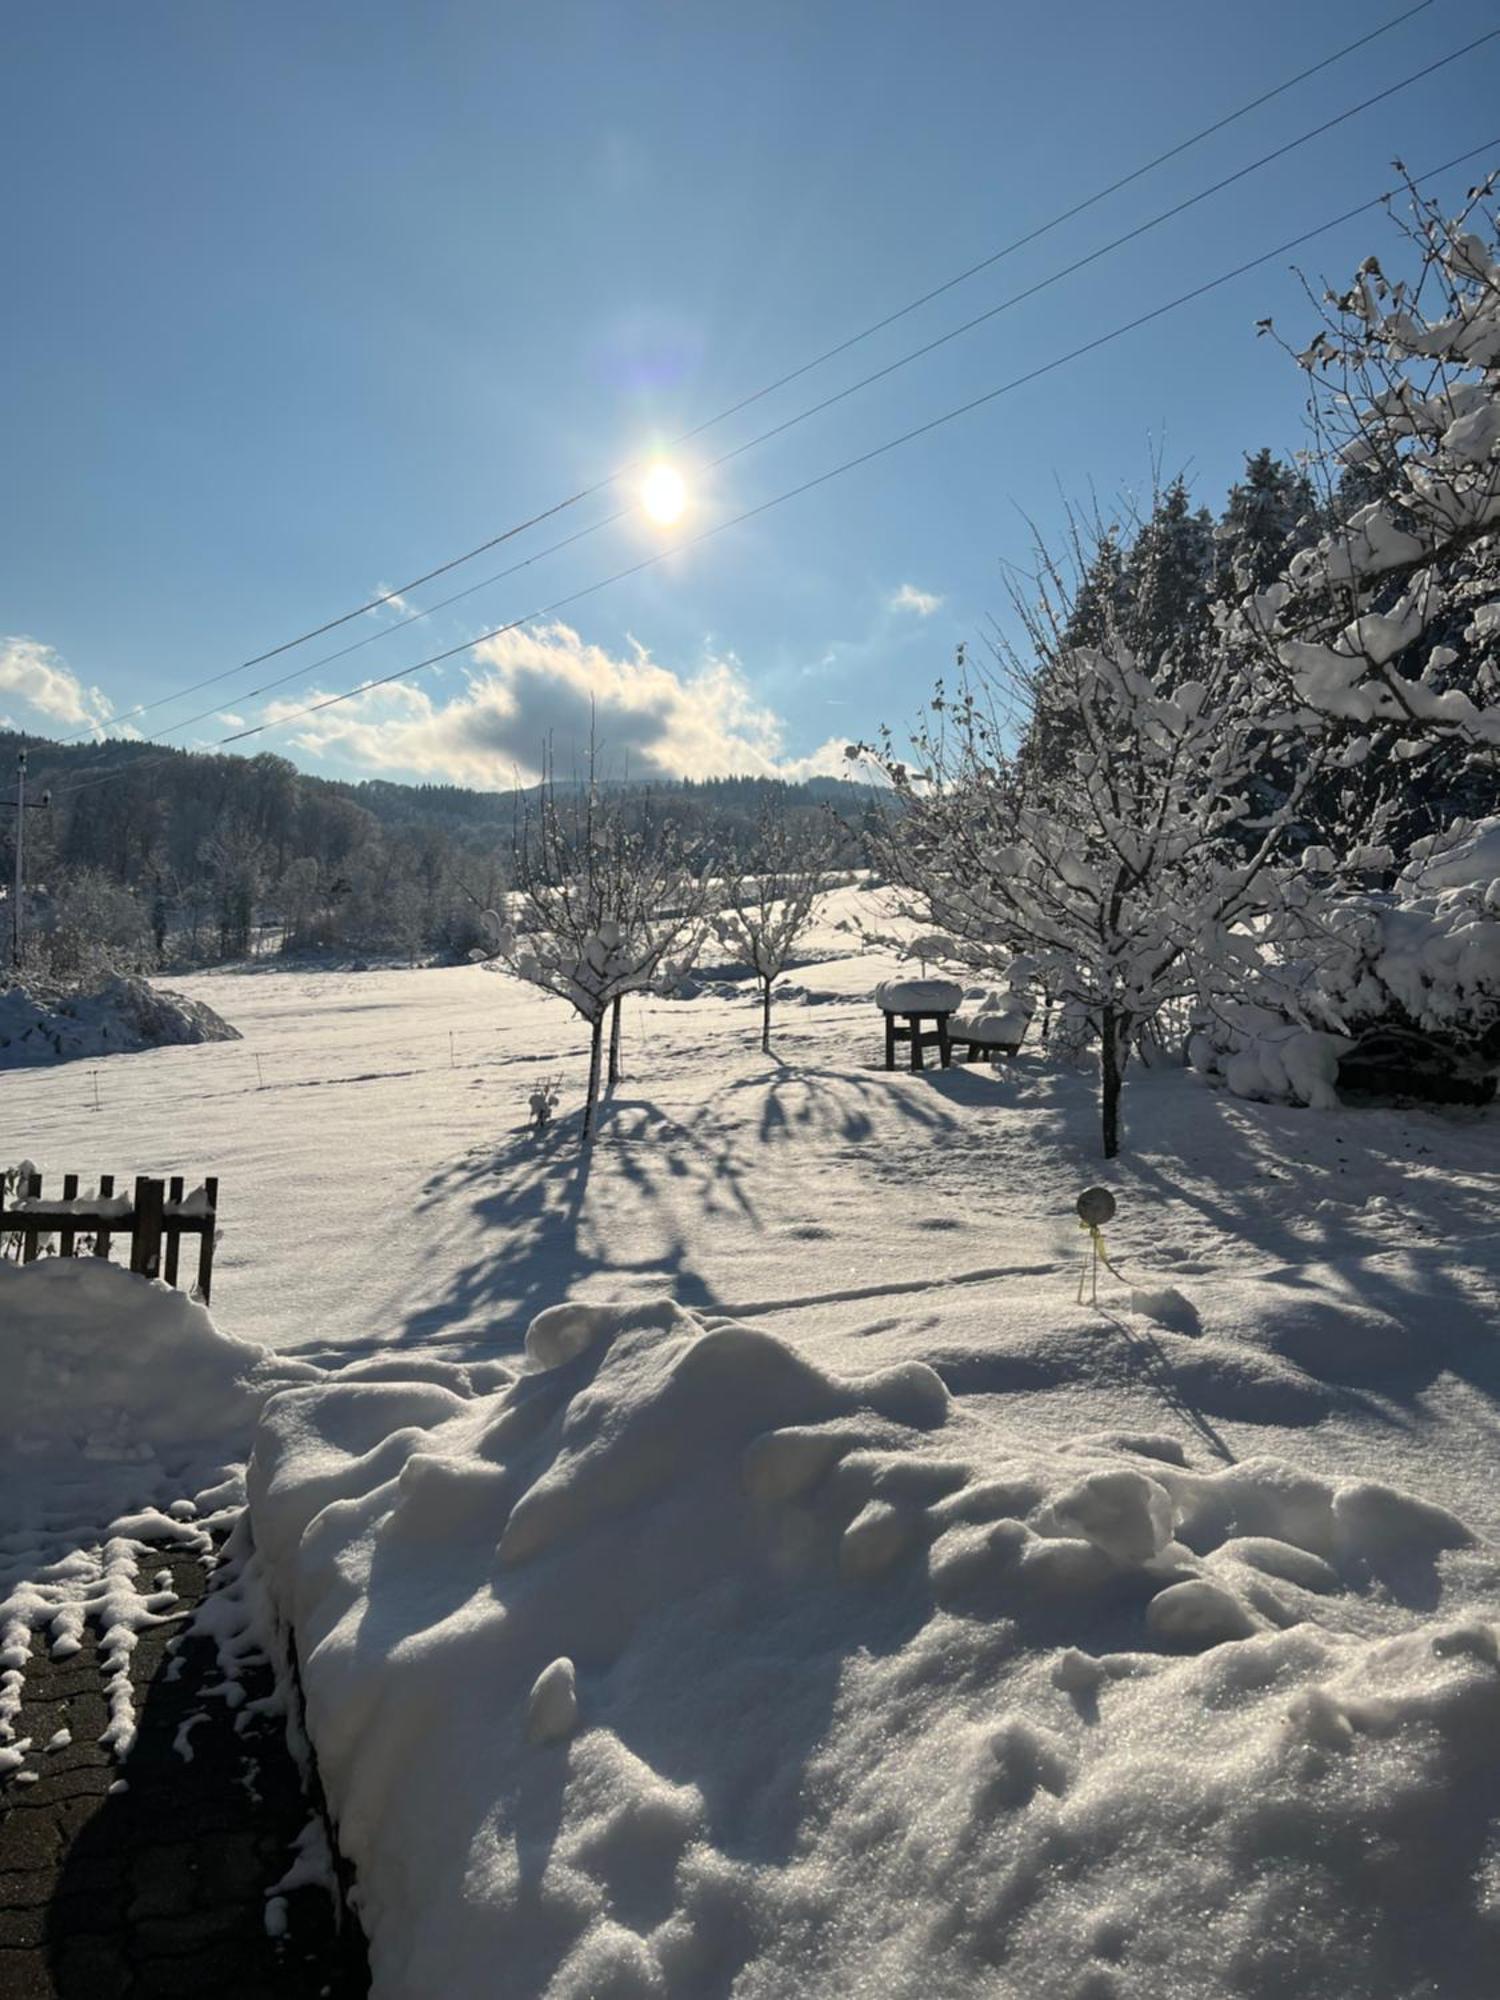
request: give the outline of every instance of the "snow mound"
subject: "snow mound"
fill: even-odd
[[[220,1332],[203,1306],[180,1291],[131,1273],[104,1258],[46,1258],[23,1266],[0,1261],[0,1435],[16,1450],[36,1450],[61,1443],[96,1453],[208,1438],[247,1441],[261,1398],[253,1385],[266,1371],[265,1350]]]
[[[165,989],[154,988],[141,978],[117,975],[89,994],[60,994],[13,986],[0,995],[0,1068],[139,1050],[147,1047],[240,1039],[239,1033],[206,1004]]]
[[[787,1339],[660,1303],[542,1314],[528,1344],[534,1368],[493,1395],[394,1380],[292,1387],[265,1404],[248,1478],[254,1533],[280,1617],[295,1629],[311,1734],[372,1941],[376,1996],[487,1995],[499,1964],[514,1991],[551,2000],[1015,1993],[1072,2000],[1431,1993],[1480,2000],[1500,1904],[1500,1561],[1452,1513],[1374,1480],[1322,1480],[1270,1458],[1203,1469],[1174,1438],[1111,1436],[1041,1444],[1020,1420],[970,1415],[922,1363],[849,1378],[813,1365]]]

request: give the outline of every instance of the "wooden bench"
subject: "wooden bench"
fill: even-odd
[[[1019,1053],[1020,1041],[966,1041],[961,1034],[952,1038],[954,1047],[962,1046],[964,1051],[958,1058],[959,1062],[968,1064],[1013,1056]]]
[[[968,1063],[1012,1057],[1018,1054],[1033,1017],[1033,1011],[1028,1005],[1013,1004],[960,1018],[950,1028],[950,1036],[955,1045],[962,1045],[967,1052],[960,1059]]]

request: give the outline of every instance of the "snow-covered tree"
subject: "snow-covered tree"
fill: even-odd
[[[1232,487],[1214,534],[1218,595],[1235,598],[1247,590],[1263,591],[1302,549],[1314,543],[1327,521],[1310,475],[1264,449],[1246,454],[1244,478]]]
[[[1170,1002],[1198,998],[1236,983],[1250,923],[1277,900],[1279,856],[1296,808],[1298,789],[1252,824],[1250,803],[1276,746],[1257,711],[1240,652],[1223,643],[1137,654],[1114,621],[1099,644],[1068,647],[1065,581],[1043,560],[1049,591],[1030,613],[1032,646],[1047,665],[1041,674],[1004,655],[1011,696],[1002,713],[992,686],[970,682],[954,700],[941,696],[917,740],[917,769],[893,754],[889,739],[877,755],[906,811],[888,824],[880,855],[911,916],[1008,958],[1026,958],[1039,988],[1071,1019],[1087,1018],[1101,1045],[1103,1145],[1107,1157],[1119,1150],[1121,1090],[1127,1059]],[[1049,705],[1061,704],[1072,736],[1066,782],[1035,787],[1008,749],[1018,684],[1032,731],[1045,730]]]
[[[1137,660],[1157,662],[1156,674],[1181,678],[1195,672],[1200,655],[1211,642],[1210,594],[1213,577],[1213,529],[1206,510],[1192,508],[1185,480],[1180,475],[1164,486],[1154,485],[1150,507],[1129,538],[1122,538],[1117,524],[1070,518],[1068,536],[1069,563],[1077,581],[1062,600],[1050,599],[1045,629],[1018,605],[1035,650],[1034,695],[1013,720],[1019,728],[1018,772],[1029,788],[1066,789],[1072,780],[1073,758],[1081,740],[1080,721],[1072,705],[1072,652],[1080,647],[1122,643]],[[1043,564],[1043,596],[1054,579],[1055,565]]]
[[[1449,219],[1412,189],[1411,276],[1391,280],[1374,256],[1367,258],[1347,290],[1324,300],[1322,327],[1297,358],[1311,379],[1310,408],[1324,452],[1355,475],[1362,500],[1241,607],[1238,620],[1281,685],[1290,724],[1337,741],[1339,758],[1351,766],[1375,755],[1409,763],[1445,740],[1490,761],[1500,745],[1500,245],[1490,183],[1472,192],[1461,214]]]
[[[501,960],[520,977],[568,1001],[589,1029],[590,1058],[581,1137],[591,1137],[603,1066],[604,1020],[628,995],[676,983],[685,973],[701,943],[706,899],[705,881],[690,865],[675,827],[634,802],[630,816],[590,778],[575,797],[561,798],[550,779],[521,814],[514,845],[511,894],[506,914],[488,910],[484,917],[486,944],[473,957]],[[618,1065],[617,1028],[611,1049],[611,1082]]]
[[[1163,668],[1181,676],[1193,670],[1210,639],[1209,605],[1214,563],[1213,523],[1206,509],[1192,507],[1185,479],[1180,474],[1154,495],[1152,507],[1128,552],[1113,627],[1140,659],[1161,661]]]
[[[772,989],[811,921],[815,905],[834,860],[835,844],[831,829],[818,825],[792,824],[784,813],[763,812],[746,862],[722,879],[717,890],[718,912],[713,925],[721,942],[751,966],[760,989],[762,1020],[761,1047],[769,1054]]]

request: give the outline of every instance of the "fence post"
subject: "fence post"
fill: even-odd
[[[74,1253],[75,1229],[71,1223],[65,1223],[59,1230],[58,1254],[62,1257],[71,1257]],[[78,1195],[79,1177],[77,1173],[69,1173],[64,1175],[63,1186],[63,1202],[72,1201]]]
[[[112,1230],[107,1226],[102,1226],[96,1231],[94,1253],[97,1257],[109,1259]],[[114,1188],[114,1176],[110,1174],[100,1175],[97,1192],[101,1202],[112,1197]]]
[[[35,1260],[39,1253],[39,1235],[35,1223],[22,1233],[21,1261],[28,1263]],[[27,1176],[21,1191],[23,1195],[32,1199],[40,1199],[42,1187],[42,1175],[34,1172]]]
[[[164,1281],[173,1287],[177,1284],[181,1233],[179,1216],[176,1228],[169,1217],[165,1227]],[[181,1204],[184,1191],[183,1176],[171,1176],[167,1191],[167,1201],[175,1207]]]
[[[138,1175],[135,1183],[131,1265],[131,1271],[149,1278],[157,1278],[160,1274],[161,1250],[165,1188],[161,1179]]]
[[[198,1283],[197,1288],[202,1304],[210,1304],[213,1261],[215,1245],[218,1183],[217,1177],[206,1177],[204,1184],[207,1211],[200,1243]]]

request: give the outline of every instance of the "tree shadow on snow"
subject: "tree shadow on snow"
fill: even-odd
[[[437,1242],[432,1262],[448,1266],[440,1295],[407,1313],[397,1344],[419,1344],[455,1332],[466,1341],[488,1341],[513,1350],[534,1314],[574,1293],[585,1280],[602,1274],[633,1282],[647,1276],[655,1289],[693,1308],[713,1309],[716,1297],[691,1262],[691,1248],[672,1220],[671,1208],[685,1197],[708,1213],[724,1206],[757,1223],[729,1144],[709,1144],[646,1101],[616,1097],[599,1106],[597,1132],[589,1145],[580,1147],[577,1115],[558,1120],[543,1133],[522,1132],[437,1174],[425,1186],[422,1208],[437,1212],[457,1201],[462,1206],[462,1245],[483,1244],[483,1252],[454,1267]],[[591,1232],[587,1205],[590,1187],[607,1174],[614,1174],[654,1211],[658,1244],[635,1255],[612,1231]]]
[[[725,1108],[731,1111],[737,1094],[754,1091],[763,1095],[756,1136],[763,1145],[818,1140],[864,1149],[880,1137],[880,1126],[895,1123],[928,1140],[944,1140],[959,1131],[959,1121],[941,1106],[943,1092],[893,1091],[884,1073],[795,1066],[773,1056],[774,1067],[734,1079],[722,1094]],[[923,1081],[930,1085],[957,1079],[957,1072],[923,1072],[920,1079],[907,1072],[890,1072],[891,1079]],[[713,1099],[698,1114],[700,1120],[719,1117],[718,1099]]]
[[[615,1093],[600,1101],[594,1141],[580,1149],[578,1113],[559,1119],[540,1135],[528,1129],[445,1169],[426,1182],[420,1207],[435,1218],[430,1264],[443,1274],[441,1291],[407,1311],[394,1345],[429,1343],[447,1336],[512,1352],[534,1314],[598,1277],[618,1278],[623,1293],[639,1297],[643,1282],[692,1309],[722,1310],[722,1302],[695,1262],[696,1231],[717,1218],[761,1232],[765,1227],[752,1192],[752,1169],[766,1167],[786,1144],[853,1149],[863,1158],[879,1153],[876,1117],[927,1142],[945,1139],[957,1122],[925,1092],[893,1092],[865,1074],[791,1068],[774,1056],[769,1067],[736,1079],[685,1117],[674,1116],[648,1097]],[[764,1095],[758,1124],[747,1126],[734,1107],[746,1089]],[[611,1216],[609,1202],[624,1198],[623,1215]]]
[[[1133,1326],[1106,1310],[1102,1315],[1129,1348],[1141,1372],[1161,1398],[1169,1412],[1189,1427],[1208,1448],[1226,1464],[1236,1463],[1235,1454],[1179,1378],[1171,1359],[1148,1324]]]

